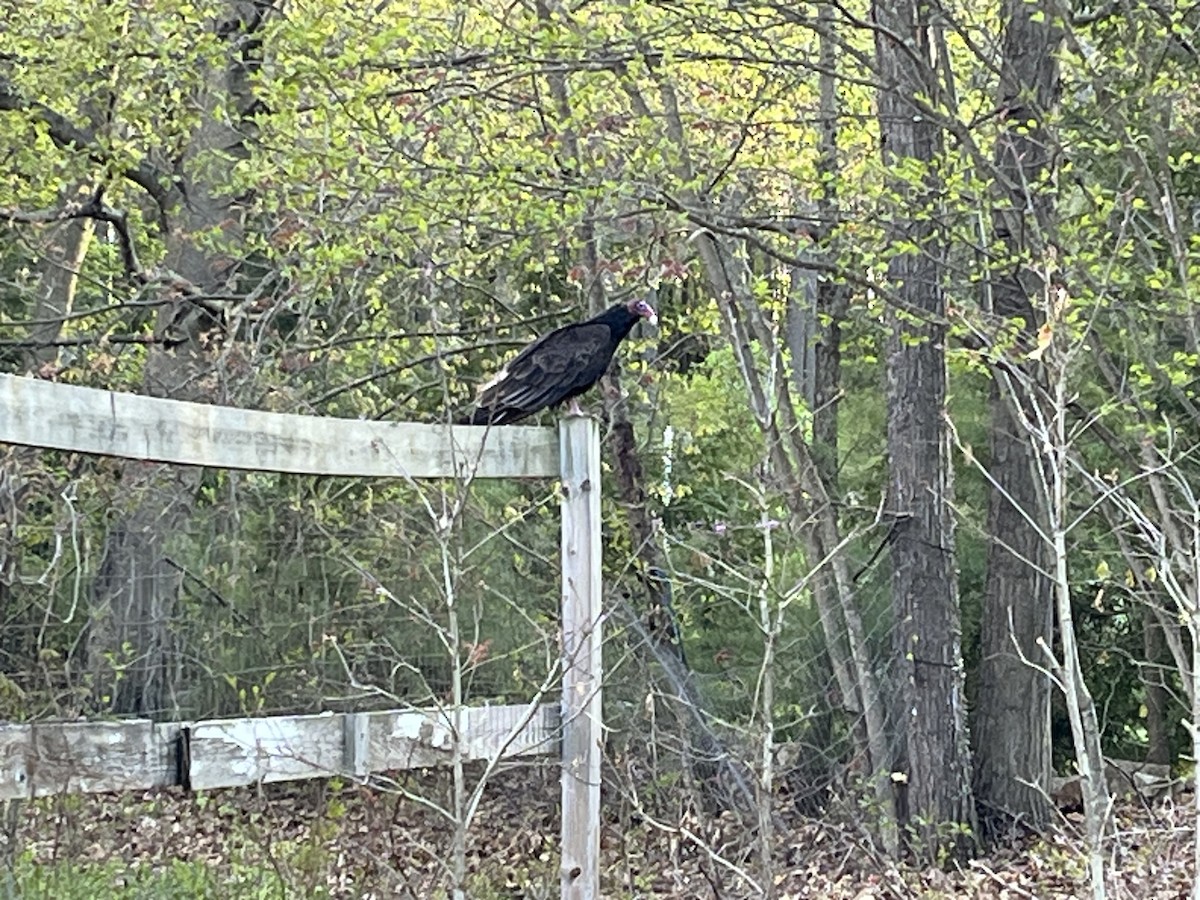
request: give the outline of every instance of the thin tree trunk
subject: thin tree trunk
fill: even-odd
[[[28,339],[32,346],[25,352],[24,369],[35,373],[45,365],[53,363],[58,358],[58,349],[52,345],[61,332],[66,317],[72,313],[79,275],[94,231],[94,221],[89,218],[76,218],[49,226],[39,233],[39,276],[34,289],[36,293]],[[89,187],[80,187],[65,198],[68,202],[88,198],[92,192]]]
[[[785,606],[772,601],[775,574],[773,541],[767,505],[764,501],[761,505],[761,517],[763,540],[763,570],[758,590],[759,612],[759,628],[763,637],[763,657],[761,662],[758,693],[758,714],[761,718],[760,741],[760,762],[758,808],[759,812],[757,842],[759,851],[760,879],[767,900],[772,900],[776,895],[772,856],[774,844],[774,764],[776,733],[774,710],[778,642],[784,626]]]
[[[841,329],[849,306],[848,286],[810,271],[805,286],[816,295],[812,323],[812,381],[797,386],[812,416],[812,456],[815,477],[823,486],[827,498],[839,498],[839,411],[841,395]],[[841,217],[839,198],[840,161],[838,155],[841,107],[837,90],[838,54],[836,12],[832,5],[824,2],[819,8],[819,94],[820,124],[816,234],[823,253],[830,259],[836,259],[838,249],[832,236]],[[850,602],[837,603],[837,581],[832,566],[818,573],[811,587],[826,640],[829,658],[846,710],[856,714],[851,724],[859,747],[868,748],[871,744],[862,690],[849,675],[855,666],[848,660],[844,632],[856,633],[854,626],[846,620],[845,611],[851,608],[851,620],[858,621]],[[883,753],[867,753],[857,763],[868,762],[874,769],[865,773],[876,787],[877,802],[890,813],[892,795],[890,779],[885,778]],[[813,561],[826,557],[820,526],[806,528],[806,552]],[[828,503],[819,515],[836,529],[837,508]],[[885,848],[890,852],[897,850],[891,827],[883,828]],[[799,355],[796,347],[790,346],[793,367]]]
[[[1051,476],[1052,494],[1054,498],[1053,531],[1054,584],[1062,654],[1061,662],[1055,663],[1055,670],[1061,680],[1075,749],[1075,761],[1080,775],[1091,886],[1094,900],[1105,900],[1105,885],[1103,841],[1109,809],[1109,796],[1105,779],[1105,766],[1101,747],[1098,717],[1093,700],[1083,675],[1072,611],[1064,518],[1067,513],[1065,481],[1065,434],[1060,430],[1058,436],[1063,442],[1057,452],[1060,458]]]
[[[838,496],[839,468],[838,436],[841,387],[841,329],[849,305],[849,288],[826,276],[818,281],[816,297],[817,340],[814,350],[814,381],[811,402],[813,421],[813,456],[821,479],[830,495]],[[819,231],[826,236],[822,246],[831,259],[837,259],[837,249],[830,237],[841,217],[838,193],[839,171],[838,144],[840,106],[837,91],[837,43],[834,33],[836,26],[833,6],[823,2],[818,15],[823,26],[819,36],[821,73],[819,79],[820,111],[820,138],[818,166],[821,188],[817,202]]]
[[[1148,742],[1145,762],[1152,764],[1167,764],[1171,763],[1170,730],[1168,723],[1168,712],[1170,697],[1164,683],[1164,672],[1168,659],[1163,629],[1154,611],[1147,606],[1143,606],[1142,622],[1145,659],[1141,672],[1141,679],[1145,693],[1146,723]]]
[[[615,363],[605,379],[605,391],[611,427],[611,445],[618,495],[626,513],[651,612],[650,621],[645,633],[653,655],[665,673],[681,712],[706,797],[714,807],[731,806],[746,815],[753,815],[755,809],[754,778],[745,765],[730,752],[706,715],[704,702],[684,654],[673,606],[673,589],[654,524],[649,514],[644,475],[633,429],[622,404],[611,400],[620,396],[619,364]]]
[[[73,307],[78,278],[94,228],[91,219],[74,219],[48,226],[38,234],[39,273],[34,288],[35,296],[29,332],[30,347],[23,352],[22,368],[37,375],[47,366],[54,367],[59,352],[53,345]],[[17,526],[24,505],[23,496],[31,483],[22,477],[27,466],[33,467],[39,451],[14,446],[6,459],[0,458],[0,621],[7,621],[15,604],[12,586],[18,583],[19,560],[22,549]],[[0,869],[9,873],[22,851],[22,823],[24,800],[8,800],[0,804]],[[32,632],[25,628],[7,628],[0,644],[11,659],[33,659],[38,651]]]
[[[722,244],[707,234],[697,241],[712,291],[722,299],[723,322],[777,479],[781,482],[791,517],[797,522],[811,566],[827,566],[829,580],[815,579],[814,593],[827,647],[845,706],[861,720],[864,728],[855,730],[878,816],[877,833],[884,850],[893,855],[898,851],[894,801],[884,719],[884,705],[867,646],[866,631],[856,603],[854,587],[841,546],[843,542],[835,508],[794,415],[787,379],[776,379],[777,397],[769,397],[751,352],[751,333],[773,359],[778,351],[754,305],[743,285],[732,280],[732,263]]]
[[[896,850],[892,795],[882,700],[871,664],[853,587],[841,549],[840,528],[833,505],[794,415],[787,377],[774,379],[775,396],[769,396],[750,348],[750,339],[742,318],[756,309],[738,257],[729,240],[703,228],[696,232],[694,244],[710,291],[721,311],[726,338],[731,342],[751,410],[760,429],[775,476],[781,483],[794,521],[815,524],[801,529],[812,565],[825,562],[833,573],[834,591],[822,591],[818,585],[816,596],[822,604],[821,622],[846,706],[860,710],[866,725],[866,742],[858,747],[875,792],[874,801],[881,817],[879,836],[890,853]],[[652,65],[649,74],[657,83],[660,111],[653,110],[637,82],[618,73],[618,83],[630,100],[632,114],[648,126],[659,128],[677,153],[676,175],[684,186],[697,183],[674,86]],[[679,191],[678,202],[701,220],[716,220],[710,201],[689,188]],[[771,364],[780,363],[779,349],[770,341]]]
[[[633,428],[621,399],[620,365],[616,361],[602,382],[602,394],[611,428],[611,447],[618,493],[625,512],[651,612],[651,621],[645,642],[666,675],[681,713],[690,748],[695,752],[705,798],[714,806],[731,805],[747,816],[755,815],[753,777],[741,760],[731,754],[706,715],[703,700],[686,659],[672,603],[673,588],[645,493],[642,463]],[[577,232],[585,269],[589,275],[588,296],[590,311],[596,313],[608,304],[606,288],[599,271],[599,241],[592,218],[587,215]],[[553,72],[546,77],[562,127],[559,137],[567,157],[581,165],[578,137],[569,123],[572,117],[570,90],[565,73]],[[537,11],[540,20],[548,21],[558,13],[539,0]]]

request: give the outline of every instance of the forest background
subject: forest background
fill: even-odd
[[[637,329],[591,402],[604,431],[608,772],[625,811],[663,825],[722,810],[749,825],[723,876],[769,893],[787,814],[852,825],[882,857],[946,864],[1021,830],[1064,827],[1051,797],[1053,775],[1079,774],[1078,855],[1102,893],[1115,829],[1104,756],[1194,771],[1199,680],[1200,502],[1196,488],[1200,177],[1198,7],[1175,3],[697,2],[334,3],[330,2],[1,2],[0,69],[0,370],[116,390],[311,415],[444,422],[468,407],[476,387],[531,336],[637,295],[651,298],[661,322]],[[189,470],[7,448],[0,460],[0,712],[10,720],[111,715],[171,718],[429,704],[457,688],[469,702],[530,696],[555,670],[556,525],[553,485],[414,486]]]

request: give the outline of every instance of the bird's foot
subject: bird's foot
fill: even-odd
[[[572,398],[569,402],[568,408],[566,414],[572,417],[581,417],[586,415],[576,398]]]

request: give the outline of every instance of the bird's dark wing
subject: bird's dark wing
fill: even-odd
[[[472,420],[474,424],[505,424],[517,421],[580,393],[598,380],[610,362],[615,345],[610,328],[603,323],[585,322],[561,328],[537,340],[514,357],[494,379],[483,387],[477,401],[477,410]]]

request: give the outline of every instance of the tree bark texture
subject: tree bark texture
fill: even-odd
[[[906,820],[913,849],[934,858],[943,850],[965,850],[964,827],[974,822],[954,550],[949,443],[944,421],[947,381],[942,291],[944,240],[935,227],[937,180],[932,167],[941,151],[940,127],[921,113],[916,98],[937,96],[930,9],[918,1],[874,5],[877,61],[884,86],[878,98],[884,164],[893,169],[927,166],[921,184],[893,177],[890,187],[903,201],[887,223],[889,246],[902,248],[890,258],[886,284],[903,311],[892,308],[886,358],[887,441],[889,461],[894,667],[900,769],[906,777]]]
[[[1142,621],[1145,656],[1145,665],[1140,671],[1145,692],[1146,720],[1148,743],[1145,762],[1155,764],[1169,764],[1172,760],[1170,714],[1171,698],[1165,682],[1165,673],[1169,671],[1170,659],[1166,651],[1166,642],[1163,628],[1153,610],[1147,607],[1143,611]]]
[[[1031,523],[1045,523],[1038,500],[1039,464],[1020,410],[1028,405],[999,370],[991,393],[989,542],[981,635],[980,691],[976,721],[975,789],[986,822],[996,815],[1040,828],[1049,822],[1051,683],[1042,669],[1038,640],[1051,641],[1053,598],[1047,541]],[[1052,152],[1044,120],[1056,101],[1058,76],[1056,54],[1060,36],[1048,17],[1021,0],[1006,0],[999,103],[1005,126],[997,142],[995,165],[998,194],[992,225],[1006,255],[997,265],[990,283],[993,313],[1018,323],[1021,342],[1030,344],[1040,323],[1035,312],[1045,286],[1043,259],[1054,214],[1053,193],[1046,181],[1052,172]]]
[[[839,496],[839,408],[841,393],[841,329],[849,306],[849,287],[827,277],[818,280],[816,298],[817,337],[814,348],[814,381],[811,400],[813,423],[813,456],[830,497]],[[818,225],[822,238],[821,243],[830,258],[836,260],[838,247],[831,235],[833,224],[840,220],[838,185],[840,166],[838,146],[840,104],[837,91],[837,40],[835,36],[835,11],[832,4],[822,3],[819,13],[822,27],[819,37],[821,72],[819,79],[820,137],[818,167],[822,187],[817,203]]]
[[[1037,465],[1024,424],[1017,422],[995,385],[991,395],[990,470],[995,481],[989,495],[987,530],[990,537],[981,628],[980,684],[973,733],[975,740],[975,790],[984,824],[1001,825],[995,818],[1019,821],[1037,829],[1048,822],[1051,766],[1050,719],[1051,684],[1044,670],[1039,638],[1050,641],[1053,615],[1052,584],[1045,574],[1049,561],[1045,540],[1025,516],[1040,522],[1040,502],[1032,468]]]

